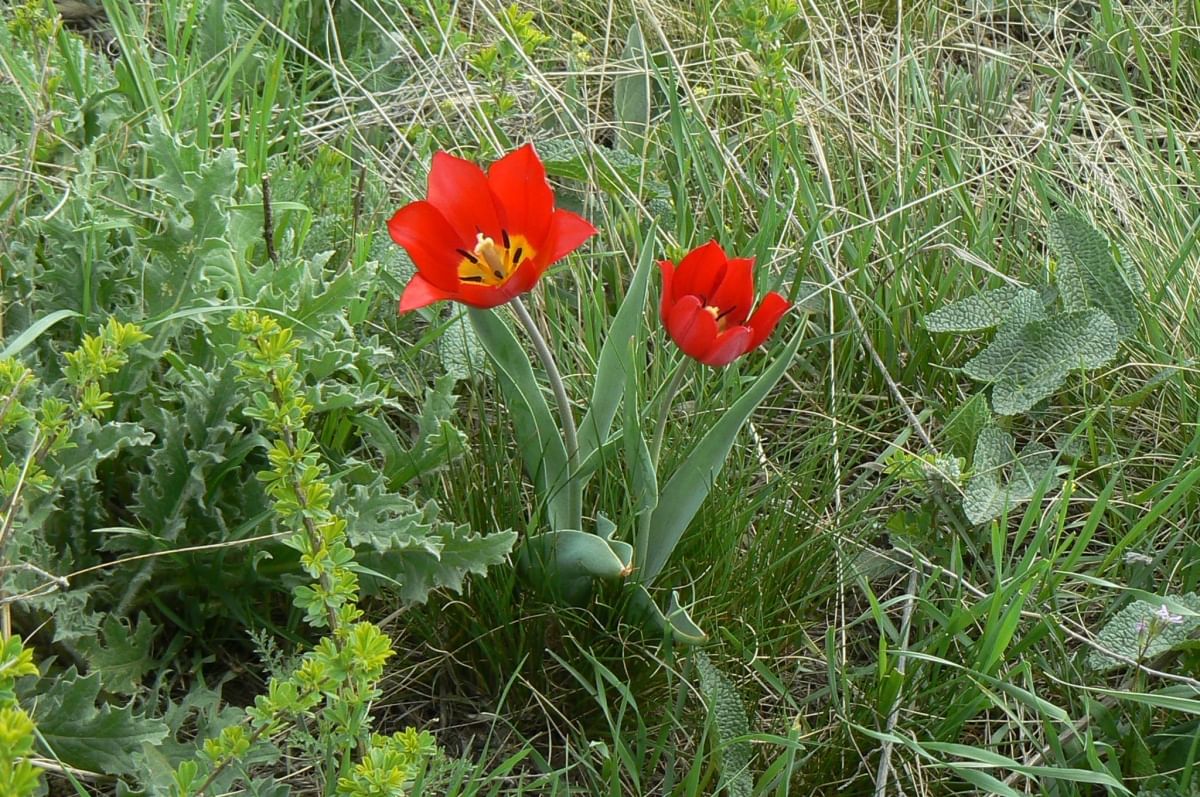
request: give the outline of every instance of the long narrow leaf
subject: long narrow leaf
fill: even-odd
[[[577,529],[581,527],[580,507],[572,507],[569,490],[565,489],[568,471],[565,445],[527,356],[509,327],[494,312],[471,308],[468,314],[480,340],[499,373],[507,408],[513,419],[519,449],[525,465],[541,496],[546,500],[549,523],[552,529]]]
[[[629,357],[629,339],[636,337],[640,340],[644,329],[643,316],[654,248],[647,244],[643,247],[639,262],[624,299],[610,326],[599,356],[590,404],[579,426],[579,461],[584,462],[607,440],[621,397],[621,390],[616,386],[623,385]]]
[[[660,492],[658,505],[649,524],[646,560],[637,571],[643,583],[648,584],[660,573],[685,530],[701,506],[726,460],[739,430],[785,372],[800,344],[802,332],[798,331],[781,354],[746,392],[720,418],[697,445]]]
[[[8,344],[0,353],[0,360],[15,356],[53,325],[67,317],[80,317],[79,313],[71,310],[61,309],[48,314],[32,324]]]

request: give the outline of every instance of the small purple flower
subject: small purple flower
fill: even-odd
[[[1183,616],[1172,614],[1167,606],[1164,603],[1159,609],[1155,611],[1155,616],[1163,623],[1174,625],[1182,624],[1184,620]]]
[[[1145,634],[1149,629],[1150,625],[1150,621],[1146,619],[1142,619],[1137,622],[1135,626],[1135,630],[1139,636]]]

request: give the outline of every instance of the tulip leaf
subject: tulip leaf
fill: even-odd
[[[660,573],[683,534],[703,502],[720,472],[740,429],[782,376],[794,357],[801,340],[801,332],[797,332],[782,353],[732,406],[716,422],[697,445],[659,493],[659,502],[650,519],[645,546],[647,554],[645,562],[635,563],[642,583],[649,584]]]
[[[568,471],[566,448],[526,353],[508,326],[492,311],[470,308],[469,313],[471,323],[500,376],[502,392],[516,431],[518,447],[526,468],[546,506],[550,527],[556,529],[579,528],[581,508],[570,499],[575,492],[566,488]]]
[[[645,246],[625,297],[612,322],[599,355],[591,400],[588,409],[579,426],[579,461],[584,462],[604,444],[608,437],[622,393],[614,389],[614,385],[622,384],[629,361],[629,339],[640,336],[645,327],[643,320],[649,274],[653,260],[653,247]]]
[[[522,577],[536,589],[568,605],[582,605],[590,598],[596,579],[618,579],[628,575],[633,549],[627,542],[611,539],[615,526],[604,517],[599,519],[597,533],[592,533],[571,529],[563,529],[542,533],[528,539],[517,553],[517,568]]]
[[[635,21],[629,29],[622,58],[627,64],[627,71],[614,80],[613,99],[616,121],[620,129],[619,141],[630,151],[642,151],[651,116],[651,82],[650,65],[644,40],[639,24]]]
[[[638,411],[638,392],[637,369],[629,365],[625,385],[625,402],[623,439],[627,466],[631,481],[630,496],[634,504],[635,512],[639,517],[654,510],[658,504],[657,469],[642,432],[640,415]],[[631,340],[629,363],[636,362],[634,355],[639,347]]]
[[[628,620],[639,625],[648,632],[663,635],[671,634],[674,638],[687,644],[698,644],[707,640],[707,635],[692,619],[686,609],[679,602],[677,592],[673,591],[666,612],[659,608],[643,584],[630,584],[626,614]]]

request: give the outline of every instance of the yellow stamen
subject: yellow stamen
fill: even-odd
[[[715,306],[708,305],[703,308],[707,312],[716,320],[720,318],[720,309]]]
[[[525,237],[521,235],[510,235],[504,230],[504,239],[502,244],[481,232],[477,233],[477,241],[472,251],[462,249],[456,250],[464,258],[459,262],[458,275],[460,280],[467,283],[495,286],[505,283],[520,266],[532,259],[535,253]]]

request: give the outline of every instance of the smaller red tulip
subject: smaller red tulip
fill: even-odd
[[[771,334],[790,304],[782,295],[772,292],[765,295],[752,315],[750,310],[754,300],[753,260],[749,258],[729,259],[716,241],[710,241],[687,254],[678,265],[666,260],[658,262],[663,278],[661,317],[669,335],[684,353],[702,363],[712,366],[724,366],[761,345]]]
[[[493,308],[531,290],[547,268],[575,249],[598,230],[575,213],[555,208],[553,193],[547,181],[544,167],[531,145],[526,145],[493,163],[486,173],[473,163],[442,152],[435,153],[428,179],[427,199],[412,202],[397,211],[387,225],[392,238],[409,253],[417,269],[398,303],[401,314],[447,298],[478,308]]]

